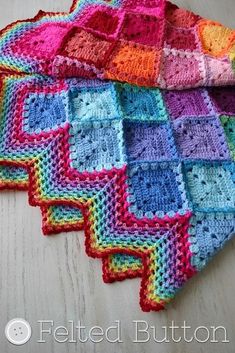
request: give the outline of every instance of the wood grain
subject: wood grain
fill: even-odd
[[[235,268],[234,263],[235,241],[231,241],[227,247],[215,258],[205,270],[190,281],[165,312],[145,314],[140,311],[138,294],[140,281],[138,279],[107,285],[102,282],[100,261],[89,259],[84,253],[84,238],[82,232],[65,234],[53,237],[43,237],[40,231],[41,219],[39,208],[29,208],[26,193],[2,192],[0,197],[0,352],[7,353],[66,353],[84,352],[93,353],[180,353],[184,352],[197,353],[234,353],[235,341],[235,304],[234,300],[235,284]],[[159,344],[153,341],[136,344],[131,341],[134,333],[132,320],[146,320],[148,324],[156,326],[159,337],[163,333],[161,326],[170,325],[173,319],[175,324],[181,326],[184,321],[194,329],[201,325],[206,327],[222,325],[226,328],[230,343],[176,343],[172,342]],[[69,320],[80,321],[88,327],[99,325],[105,329],[117,320],[121,322],[123,343],[112,344],[105,341],[96,345],[91,342],[83,343],[56,343],[50,336],[45,344],[38,344],[39,335],[38,320],[54,320],[55,325],[68,325]],[[0,0],[0,28],[13,21],[34,16],[40,8],[46,11],[67,11],[70,6],[70,0]],[[229,26],[234,26],[235,0],[225,0],[221,2],[217,0],[180,0],[175,2],[204,16],[220,21]],[[4,329],[7,321],[15,317],[24,317],[31,323],[33,330],[32,340],[22,347],[16,347],[8,343],[4,335]]]

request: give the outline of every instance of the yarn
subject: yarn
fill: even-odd
[[[215,97],[226,95],[227,88],[205,89],[195,89],[171,92],[110,83],[94,80],[66,79],[60,80],[37,76],[17,76],[8,74],[1,77],[1,114],[0,163],[5,165],[0,178],[8,182],[11,177],[15,188],[14,180],[23,179],[28,183],[30,204],[40,206],[43,214],[43,231],[48,234],[85,228],[87,252],[91,257],[103,257],[103,276],[106,283],[142,275],[141,304],[143,310],[160,310],[194,273],[203,267],[230,237],[233,226],[233,214],[235,206],[235,196],[233,150],[233,141],[230,135],[232,130],[226,124],[234,119],[231,106],[225,103],[220,109]],[[217,218],[217,212],[229,217],[229,225],[221,232],[209,234],[205,228],[193,234],[192,222],[198,213],[202,216],[212,218],[212,223],[223,225],[224,219]],[[206,258],[204,250],[209,236],[217,239]],[[152,278],[149,271],[154,271],[156,280]],[[229,95],[233,95],[233,89],[229,88]],[[37,113],[42,112],[40,122]],[[30,177],[28,181],[26,171],[26,167]]]
[[[234,84],[235,80],[234,61],[235,31],[216,22],[205,19],[189,11],[182,9],[164,0],[148,1],[116,0],[108,1],[102,0],[75,0],[69,14],[56,14],[40,12],[33,20],[21,21],[15,23],[2,30],[0,38],[0,68],[5,71],[43,74],[61,77],[79,77],[107,79],[135,84],[139,86],[156,87],[171,89],[181,89],[201,86],[228,85]]]
[[[234,232],[235,189],[234,166],[234,124],[235,118],[234,87],[213,87],[234,84],[234,31],[162,0],[123,0],[105,1],[82,0],[74,2],[69,14],[48,14],[40,12],[33,20],[18,22],[7,27],[0,35],[0,67],[1,71],[0,96],[0,188],[28,189],[30,205],[41,207],[43,232],[47,234],[84,229],[87,255],[103,259],[103,277],[105,282],[141,276],[140,305],[144,311],[163,309],[188,279],[203,267],[231,237]],[[125,84],[108,82],[103,79],[126,82]]]

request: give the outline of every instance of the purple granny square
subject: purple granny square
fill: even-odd
[[[126,150],[129,161],[159,161],[172,159],[177,158],[177,153],[170,125],[168,122],[164,123],[154,122],[149,123],[143,122],[135,122],[126,121],[124,124],[124,130],[126,145]]]
[[[217,118],[205,118],[203,119],[194,118],[190,119],[177,120],[173,123],[174,127],[176,142],[182,158],[189,159],[219,160],[231,159],[224,132]]]
[[[232,85],[232,87],[223,87],[223,89],[222,89],[218,87],[214,87],[209,90],[209,94],[215,107],[216,111],[220,114],[231,115],[235,115],[235,89]]]
[[[175,91],[166,91],[164,94],[164,99],[170,115],[171,119],[175,119],[183,117],[197,117],[202,116],[204,117],[213,114],[212,107],[206,90],[202,89],[189,89],[191,90]]]

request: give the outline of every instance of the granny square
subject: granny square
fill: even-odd
[[[204,77],[203,71],[204,63],[203,57],[201,54],[182,52],[184,51],[177,51],[174,49],[164,49],[164,64],[162,65],[161,78],[165,84],[165,88],[183,88],[202,85]]]
[[[228,57],[216,58],[215,58],[208,55],[205,57],[207,72],[207,85],[210,86],[223,86],[227,85],[234,84],[235,75],[235,71],[231,65],[231,61]]]
[[[123,41],[120,41],[115,49],[111,58],[106,68],[105,78],[116,80],[125,81],[136,84],[145,85],[153,85],[157,78],[159,71],[161,55],[161,51],[156,50],[145,46],[137,45]]]
[[[175,120],[173,124],[175,136],[177,145],[180,151],[182,158],[189,159],[220,160],[226,159],[230,159],[230,155],[228,147],[226,142],[225,135],[219,121],[217,118],[207,118],[201,119],[196,118],[192,119]]]
[[[219,162],[209,163],[199,163],[197,164],[186,164],[186,183],[193,206],[196,211],[221,211],[226,212],[235,210],[235,167],[233,163],[223,163]]]
[[[203,51],[210,56],[215,57],[223,57],[226,53],[231,45],[234,37],[234,33],[233,29],[223,26],[217,22],[207,20],[203,19],[203,20],[199,22],[198,31],[200,41],[202,45]]]
[[[165,41],[166,45],[173,49],[182,50],[199,51],[199,47],[196,35],[196,32],[195,28],[180,28],[173,26],[169,23],[167,23],[166,28],[166,32]]]
[[[126,13],[121,34],[121,38],[127,41],[131,41],[142,44],[146,45],[153,46],[159,49],[163,47],[164,29],[165,21],[158,19],[154,16],[151,16],[143,14],[134,13],[130,12],[131,13]]]
[[[203,117],[213,115],[214,112],[209,98],[206,89],[187,89],[189,90],[175,91],[165,91],[164,96],[164,100],[169,112],[169,116],[173,119],[184,117],[197,117],[201,116]]]
[[[123,16],[122,15],[117,9],[114,9],[102,6],[97,6],[94,12],[90,11],[92,12],[88,19],[85,21],[84,26],[86,28],[91,29],[101,34],[109,35],[107,36],[109,37],[115,37],[117,36],[122,23]]]
[[[82,88],[79,90],[75,89],[71,94],[71,110],[70,119],[73,123],[73,121],[89,121],[93,120],[114,119],[120,117],[117,100],[116,99],[116,94],[113,86],[106,85],[108,87],[90,88]]]
[[[216,111],[220,114],[228,115],[232,115],[235,116],[235,90],[234,86],[230,87],[224,87],[223,90],[219,89],[220,88],[214,87],[209,89],[209,94],[215,107]]]
[[[169,160],[177,158],[177,153],[172,134],[171,128],[169,123],[159,123],[151,122],[153,123],[143,122],[130,122],[126,121],[124,124],[124,134],[125,140],[128,159],[130,161],[154,161]]]
[[[225,134],[227,139],[228,144],[233,160],[235,159],[235,117],[221,116],[220,120],[224,129]]]
[[[65,36],[68,31],[68,24],[64,23],[55,23],[57,24],[49,23],[44,23],[36,28],[26,32],[20,39],[14,42],[14,46],[13,50],[16,54],[20,55],[25,54],[34,54],[38,58],[43,58],[45,57],[49,59],[55,54],[61,42],[61,38]]]
[[[69,58],[78,60],[84,62],[88,64],[92,64],[99,68],[103,66],[110,54],[114,46],[114,42],[106,40],[97,34],[91,33],[82,29],[78,27],[73,27],[68,33],[63,40],[63,42],[59,51],[58,54]]]
[[[156,120],[158,121],[167,120],[167,114],[162,96],[162,95],[159,89],[148,89],[130,85],[126,84],[122,85],[117,85],[118,89],[120,102],[124,117],[129,119],[138,120],[148,120],[146,121]]]
[[[214,255],[224,246],[225,242],[231,238],[235,231],[235,213],[229,213],[225,214],[221,213],[196,213],[192,218],[191,222],[190,235],[190,242],[192,242],[192,248],[197,249],[196,254],[193,258],[193,265],[200,271],[212,257]]]
[[[187,204],[185,201],[184,188],[182,180],[181,169],[180,165],[166,162],[160,163],[140,164],[136,166],[129,167],[129,189],[130,211],[134,213],[139,218],[145,216],[151,218],[155,215],[160,216],[167,213],[171,215],[181,211]]]
[[[192,12],[182,8],[178,8],[177,5],[174,4],[168,1],[167,0],[166,7],[166,12],[165,10],[167,22],[168,21],[169,22],[176,27],[185,28],[195,27],[196,23],[202,18],[200,16],[193,13]]]
[[[106,282],[141,276],[140,305],[144,311],[161,310],[176,294],[186,281],[205,265],[230,237],[235,228],[235,198],[234,127],[235,115],[234,90],[235,76],[235,31],[219,24],[201,18],[164,0],[74,0],[70,13],[39,13],[33,20],[17,21],[1,31],[0,38],[0,188],[28,189],[30,205],[41,207],[44,234],[84,229],[86,252],[91,257],[103,258],[103,277]],[[125,82],[124,85],[110,80]],[[217,87],[208,90],[207,86]]]
[[[49,94],[41,93],[30,93],[25,102],[24,111],[23,130],[28,133],[39,133],[43,131],[50,131],[50,129],[54,129],[59,127],[63,125],[68,119],[67,108],[68,105],[67,100],[67,95],[62,93],[47,93]]]
[[[129,0],[124,2],[124,8],[132,11],[141,13],[150,14],[154,15],[158,17],[163,17],[164,13],[165,5],[165,0]]]
[[[116,167],[123,166],[124,159],[122,135],[122,122],[112,122],[106,121],[106,122],[81,124],[73,124],[70,131],[70,148],[71,166],[79,171],[79,172],[100,170],[105,169],[107,170]]]

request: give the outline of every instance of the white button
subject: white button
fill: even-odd
[[[15,345],[22,345],[29,341],[30,338],[32,333],[30,324],[26,321],[24,319],[16,318],[8,322],[5,328],[5,334],[9,342],[10,342]]]

